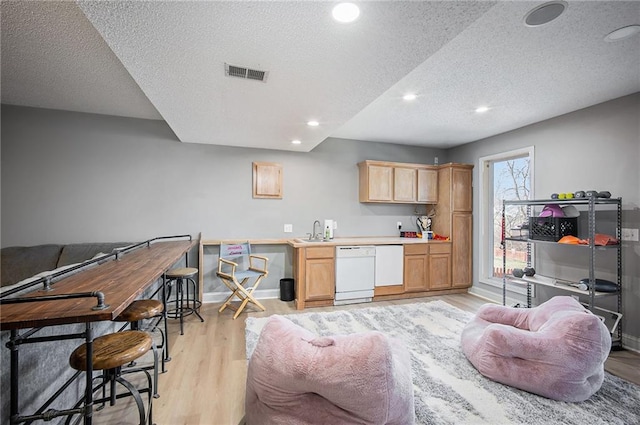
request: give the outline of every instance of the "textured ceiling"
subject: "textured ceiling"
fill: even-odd
[[[37,107],[141,118],[163,119],[98,33],[74,2],[33,1],[2,1],[1,5],[1,38],[2,82],[1,89],[2,103]]]
[[[361,17],[352,24],[338,24],[329,16],[334,2],[306,1],[288,2],[254,1],[98,1],[64,2],[42,1],[2,1],[2,103],[165,120],[182,142],[308,151],[328,137],[429,146],[448,147],[470,142],[632,93],[640,91],[640,36],[608,44],[602,37],[621,26],[640,23],[640,2],[569,1],[566,12],[550,24],[531,29],[522,23],[527,11],[544,2],[360,1]],[[224,63],[269,71],[265,83],[224,76]],[[415,92],[419,97],[411,103],[400,99],[407,92]],[[490,106],[490,112],[480,115],[473,111],[478,105]],[[318,127],[308,127],[305,123],[312,118],[320,122]],[[301,146],[290,145],[292,138],[302,140]]]

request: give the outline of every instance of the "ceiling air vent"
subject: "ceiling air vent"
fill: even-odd
[[[256,70],[238,66],[236,66],[225,63],[225,74],[228,76],[254,80],[265,82],[268,72],[264,71]]]

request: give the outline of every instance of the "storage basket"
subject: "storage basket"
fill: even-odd
[[[530,217],[529,230],[529,238],[534,240],[553,241],[555,242],[559,240],[564,236],[570,235],[577,236],[578,232],[577,218],[557,217]]]

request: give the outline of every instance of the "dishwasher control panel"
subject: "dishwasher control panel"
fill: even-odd
[[[336,249],[336,257],[375,257],[376,247],[374,246],[337,246]]]

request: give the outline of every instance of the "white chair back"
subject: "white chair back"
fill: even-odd
[[[220,248],[220,258],[232,261],[238,265],[238,270],[244,270],[248,269],[249,265],[249,257],[251,254],[251,250],[249,242],[242,242],[244,243],[233,244],[229,244],[221,243]]]

